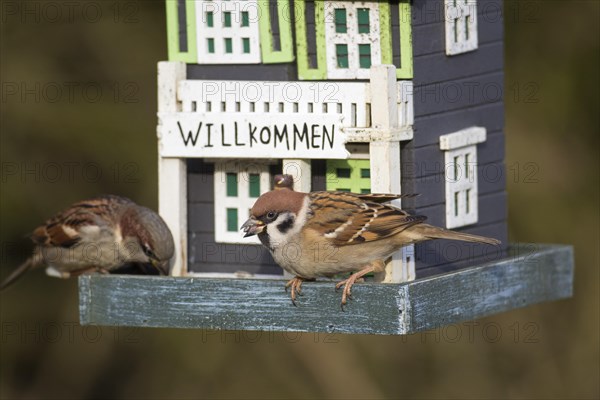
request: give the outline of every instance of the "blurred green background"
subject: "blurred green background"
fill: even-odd
[[[170,398],[206,397],[227,398],[596,398],[600,397],[599,311],[599,73],[600,1],[506,2],[505,7],[506,47],[506,121],[510,241],[574,244],[576,261],[575,298],[536,306],[408,337],[388,337],[195,331],[191,330],[84,328],[78,326],[77,282],[46,278],[41,271],[31,274],[1,296],[0,391],[1,398],[106,398],[129,397]],[[167,57],[164,3],[160,1],[90,2],[1,2],[1,156],[0,233],[2,276],[26,256],[30,246],[24,236],[41,221],[78,199],[102,193],[119,193],[153,208],[157,207],[156,127],[156,62]],[[26,7],[34,11],[13,13],[11,6]],[[525,179],[532,168],[536,168],[536,182]],[[54,11],[43,4],[57,4],[60,16]]]

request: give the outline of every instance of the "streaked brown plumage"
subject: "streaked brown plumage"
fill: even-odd
[[[449,239],[497,245],[499,240],[448,230],[423,223],[427,217],[410,215],[405,211],[385,203],[404,196],[389,194],[357,194],[345,192],[319,192],[303,193],[290,190],[273,190],[262,195],[253,206],[250,219],[242,226],[247,236],[257,234],[262,243],[270,250],[275,260],[283,268],[297,277],[289,282],[293,302],[303,280],[327,277],[342,273],[355,272],[350,278],[339,283],[337,287],[344,286],[342,305],[346,303],[351,287],[357,279],[370,272],[381,272],[384,267],[384,261],[403,246],[431,239]]]
[[[8,286],[29,269],[45,266],[49,275],[65,278],[91,271],[109,272],[129,263],[150,263],[162,273],[168,274],[169,262],[174,252],[174,245],[171,233],[161,217],[152,210],[138,205],[127,198],[111,195],[106,195],[76,203],[64,211],[51,218],[33,231],[31,238],[36,246],[32,256],[10,274],[0,285],[0,290]]]

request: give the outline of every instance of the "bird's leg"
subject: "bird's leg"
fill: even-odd
[[[304,280],[304,279],[298,276],[295,276],[295,277],[288,281],[285,286],[286,293],[289,286],[291,288],[291,292],[290,294],[293,305],[296,306],[296,292],[299,296],[301,292],[301,286]]]
[[[363,277],[363,276],[372,272],[381,272],[385,267],[385,263],[381,260],[376,260],[359,271],[353,274],[348,278],[336,284],[335,289],[337,290],[343,286],[344,286],[341,304],[342,310],[347,301],[348,298],[351,298],[351,289],[354,284],[359,279]]]

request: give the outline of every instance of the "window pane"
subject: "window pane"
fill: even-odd
[[[249,12],[245,11],[242,12],[242,17],[241,26],[244,27],[248,27],[249,25]]]
[[[336,33],[347,33],[346,9],[341,8],[343,9],[335,9],[335,23]]]
[[[234,232],[238,231],[238,210],[235,208],[227,208],[227,231],[232,232]]]
[[[370,189],[361,189],[361,193],[364,194],[369,194],[371,193]]]
[[[336,48],[337,64],[339,68],[348,68],[348,48],[346,44],[336,44]]]
[[[344,188],[338,188],[335,190],[345,192],[350,192],[350,189]]]
[[[369,9],[358,9],[357,18],[358,16],[358,32],[361,33],[369,33],[370,31],[369,16]]]
[[[259,197],[260,195],[260,175],[258,174],[249,174],[249,196],[255,198]]]
[[[366,169],[365,168],[361,169],[361,178],[370,178],[370,169]]]
[[[214,53],[214,40],[213,38],[209,38],[208,37],[207,42],[208,53]]]
[[[249,38],[242,38],[243,50],[243,52],[247,54],[250,53],[250,42]]]
[[[371,64],[371,48],[370,44],[359,44],[359,54],[360,68],[370,68]]]
[[[349,168],[337,168],[336,173],[337,177],[340,178],[350,178],[351,174],[351,169]]]
[[[237,197],[238,195],[238,191],[237,174],[235,173],[227,173],[226,176],[226,193],[228,197]]]
[[[224,27],[231,27],[231,12],[224,12]]]
[[[214,26],[213,13],[212,11],[207,11],[206,14],[206,23],[207,27],[212,27]]]
[[[228,53],[232,53],[232,39],[230,38],[225,38],[224,42],[225,44],[225,52]]]

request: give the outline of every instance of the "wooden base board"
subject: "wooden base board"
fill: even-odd
[[[359,283],[354,286],[352,292],[353,297],[342,312],[340,308],[341,293],[335,291],[333,281],[306,282],[295,307],[285,292],[283,280],[234,279],[105,275],[89,275],[79,277],[80,309],[81,325],[97,325],[235,330],[342,333],[395,335],[407,334],[482,317],[537,303],[572,297],[574,265],[572,246],[531,244],[515,244],[510,247],[508,258],[457,271],[400,284]]]

